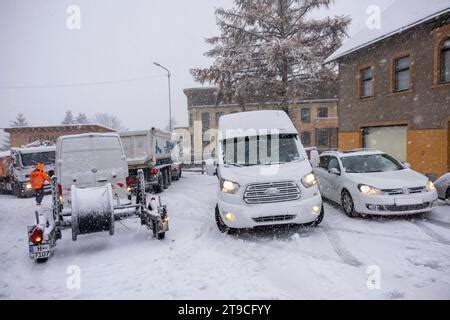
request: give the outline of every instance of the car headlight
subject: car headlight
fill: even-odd
[[[432,181],[428,181],[426,185],[427,192],[428,191],[432,191],[436,189],[434,183]]]
[[[221,188],[222,192],[227,193],[234,194],[239,190],[240,186],[238,183],[223,179],[221,181]]]
[[[382,195],[383,193],[383,191],[374,187],[373,187],[366,185],[361,184],[361,185],[358,186],[359,191],[367,195]]]
[[[302,178],[302,184],[307,188],[313,187],[313,186],[317,185],[317,180],[314,174],[312,173],[310,173],[308,174]]]

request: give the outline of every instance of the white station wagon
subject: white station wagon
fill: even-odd
[[[314,163],[315,167],[314,172],[317,177],[320,191],[322,196],[341,205],[346,214],[351,217],[370,215],[408,215],[429,212],[434,206],[438,197],[434,184],[425,176],[410,169],[409,165],[401,163],[392,156],[383,152],[374,150],[357,150],[349,152],[326,152],[320,155],[318,163]]]

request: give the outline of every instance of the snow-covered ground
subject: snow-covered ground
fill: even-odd
[[[0,299],[246,299],[450,299],[450,207],[442,203],[426,218],[405,219],[401,218],[366,219],[350,219],[334,206],[326,203],[326,218],[318,229],[282,228],[273,232],[257,231],[235,236],[222,235],[216,228],[213,215],[216,178],[193,173],[185,173],[183,178],[162,195],[169,206],[171,228],[164,241],[158,241],[134,219],[116,223],[116,236],[110,237],[107,233],[80,236],[78,242],[72,242],[69,230],[64,231],[55,255],[46,264],[36,264],[28,258],[26,226],[34,222],[34,199],[16,199],[11,196],[0,195]],[[378,268],[380,272],[380,289],[369,289],[367,285],[369,273]],[[68,289],[74,269],[81,272],[81,289]],[[44,208],[50,209],[50,197],[46,196]]]

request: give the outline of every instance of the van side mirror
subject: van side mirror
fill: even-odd
[[[319,154],[317,150],[312,150],[310,153],[310,162],[313,168],[318,167],[319,165]]]
[[[215,176],[217,173],[217,165],[216,160],[212,159],[207,159],[206,162],[206,174],[210,176]]]
[[[407,169],[411,169],[412,167],[410,163],[406,162],[404,163],[403,164],[404,168]]]

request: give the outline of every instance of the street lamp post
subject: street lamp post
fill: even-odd
[[[156,62],[153,64],[163,69],[167,72],[168,76],[168,80],[169,96],[169,129],[171,133],[172,131],[172,121],[171,102],[171,74],[169,70],[167,68]]]

